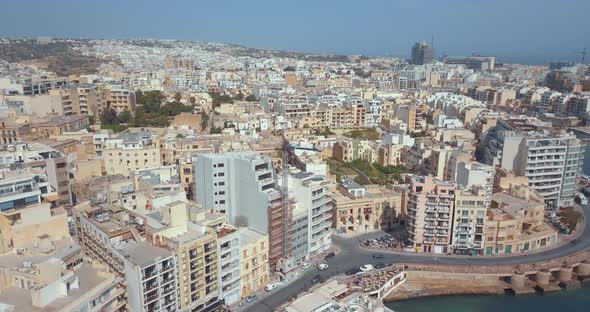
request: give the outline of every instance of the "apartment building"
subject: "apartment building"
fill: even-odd
[[[48,138],[52,136],[57,136],[62,135],[67,132],[74,132],[85,129],[89,126],[89,121],[88,116],[79,114],[74,115],[64,116],[56,116],[45,118],[34,119],[31,123],[30,127],[31,129],[31,133],[40,138]]]
[[[116,247],[124,261],[125,281],[127,288],[128,295],[127,302],[128,308],[132,311],[165,312],[178,311],[178,281],[177,260],[176,255],[162,248],[156,247],[144,242],[134,242],[129,241],[121,243]]]
[[[129,111],[130,112],[134,110],[136,103],[135,93],[127,88],[126,86],[120,85],[114,85],[108,84],[102,86],[103,94],[103,102],[102,109],[97,110],[99,115],[100,115],[104,109],[114,109],[118,113],[125,111]]]
[[[180,308],[198,311],[211,308],[219,304],[218,257],[217,238],[213,231],[209,231],[196,227],[192,231],[183,233],[165,238],[163,245],[174,251],[178,256],[179,284],[179,290]]]
[[[543,196],[531,187],[526,185],[512,185],[509,189],[492,195],[492,200],[491,207],[488,211],[484,235],[486,239],[484,247],[486,255],[518,253],[546,247],[557,242],[557,231],[552,227],[544,222],[545,201]]]
[[[8,252],[14,249],[21,248],[31,245],[39,241],[39,237],[45,236],[50,237],[55,240],[69,238],[69,235],[66,210],[61,206],[54,207],[48,202],[35,203],[30,202],[25,205],[18,205],[8,209],[2,209],[0,212],[0,253]],[[33,195],[26,198],[38,197]]]
[[[387,187],[375,185],[362,186],[351,180],[345,180],[339,184],[337,192],[333,192],[331,196],[333,200],[333,227],[339,233],[368,233],[382,229],[388,229],[401,219],[401,216],[404,212],[404,205],[401,192],[391,187]]]
[[[104,265],[121,277],[121,285],[126,288],[127,309],[133,311],[177,311],[179,307],[178,272],[177,255],[167,250],[144,241],[142,235],[147,229],[138,225],[141,219],[146,217],[133,214],[113,214],[109,204],[97,205],[85,202],[74,207],[73,212],[75,224],[76,237],[85,255],[91,259]],[[156,224],[156,220],[148,224]]]
[[[224,213],[229,224],[241,227],[249,227],[269,235],[269,261],[273,271],[280,260],[288,258],[291,252],[292,226],[292,205],[288,200],[284,199],[275,180],[271,158],[252,152],[234,152],[222,154],[199,154],[195,165],[196,199],[204,208],[211,209]]]
[[[242,298],[249,296],[254,292],[264,287],[270,281],[270,271],[268,259],[268,250],[269,244],[268,239],[268,235],[250,228],[239,228],[240,254],[240,264],[241,294]]]
[[[41,196],[51,192],[51,188],[47,179],[46,175],[30,168],[26,168],[14,171],[0,170],[0,211],[5,211],[15,209],[24,208],[28,206],[37,204],[41,202]]]
[[[442,181],[429,176],[423,176],[409,175],[405,178],[409,184],[409,188],[406,195],[407,201],[407,235],[412,248],[419,252],[446,253],[451,251],[452,217],[454,213],[455,185],[451,182]]]
[[[103,150],[103,160],[106,173],[110,175],[121,174],[128,174],[133,171],[161,166],[160,149],[152,144],[151,139],[151,134],[146,132],[124,132],[117,137],[109,140]]]
[[[413,132],[418,129],[416,119],[417,121],[417,111],[416,107],[404,105],[405,106],[400,106],[396,107],[395,112],[395,117],[400,120],[407,125],[407,128],[409,132]]]
[[[584,144],[571,133],[552,131],[537,131],[535,126],[531,125],[520,119],[511,119],[505,120],[499,119],[495,131],[490,131],[482,143],[482,161],[487,164],[492,165],[498,164],[507,170],[512,171],[517,175],[528,177],[530,186],[539,192],[545,198],[546,208],[551,209],[572,204],[575,193],[575,183],[577,176],[581,174],[584,157]]]
[[[152,232],[155,243],[177,255],[178,262],[179,302],[180,308],[189,311],[210,311],[221,305],[222,301],[220,285],[220,268],[227,269],[227,263],[220,265],[220,258],[218,237],[216,231],[216,227],[223,223],[223,216],[209,213],[191,203],[186,203],[178,201],[174,201],[167,204],[165,210],[169,210],[169,225],[158,229],[154,228],[148,230]]]
[[[121,299],[124,289],[119,286],[120,280],[116,275],[105,271],[100,268],[85,264],[74,268],[66,268],[66,264],[60,258],[50,257],[44,257],[39,254],[34,257],[28,257],[22,263],[15,263],[8,257],[0,257],[0,271],[8,283],[2,284],[0,288],[0,306],[6,311],[32,311],[45,312],[54,311],[58,312],[77,311],[111,311],[120,312],[125,311],[125,301]]]
[[[454,179],[459,186],[466,188],[470,188],[477,185],[484,190],[486,194],[491,196],[493,189],[495,172],[494,167],[473,161],[463,163],[460,163],[458,167],[456,178]],[[488,208],[490,199],[488,198],[486,202],[487,206]]]
[[[51,90],[50,95],[60,95],[63,114],[67,116],[75,114],[89,115],[94,116],[99,116],[99,110],[102,110],[104,105],[102,89],[98,86],[93,84],[79,84],[77,85],[71,85],[66,88],[55,90]]]
[[[300,210],[307,216],[307,239],[308,245],[306,249],[309,256],[320,254],[328,250],[331,246],[332,205],[332,200],[329,196],[328,183],[322,176],[317,176],[312,173],[306,172],[299,172],[289,176],[289,189],[295,202],[294,215],[297,215]]]
[[[70,207],[73,201],[70,186],[70,171],[69,164],[66,157],[61,156],[56,158],[50,158],[46,159],[45,163],[45,168],[47,175],[47,179],[50,184],[56,192],[58,197],[61,204]]]
[[[240,234],[237,228],[227,224],[222,227],[217,229],[219,256],[219,265],[220,269],[219,273],[220,287],[220,294],[226,304],[233,304],[237,302],[241,299],[240,248],[241,250],[240,239]]]
[[[455,254],[472,255],[479,255],[483,254],[483,245],[485,241],[484,230],[486,223],[486,218],[487,210],[490,205],[490,193],[479,186],[476,186],[471,188],[458,190],[455,193],[455,202],[452,243]]]
[[[333,157],[337,160],[347,162],[351,162],[357,159],[362,159],[367,161],[370,163],[376,162],[378,159],[379,143],[374,141],[353,139],[347,139],[339,142],[333,145]]]

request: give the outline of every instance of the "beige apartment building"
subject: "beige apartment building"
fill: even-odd
[[[43,236],[47,236],[54,240],[69,238],[67,218],[67,214],[64,208],[60,207],[51,208],[51,203],[42,202],[41,203],[16,209],[6,210],[0,212],[0,253],[5,253],[17,248],[21,248],[35,243]]]
[[[544,213],[545,209],[544,200],[542,196],[527,185],[512,185],[509,189],[492,195],[492,201],[491,208],[488,210],[486,224],[484,233],[485,237],[485,255],[518,253],[546,247],[557,242],[557,231],[551,226],[544,222]]]
[[[483,245],[485,240],[484,229],[486,222],[486,216],[489,199],[489,195],[485,190],[478,186],[469,189],[457,190],[455,193],[455,206],[454,211],[453,234],[452,242],[455,254],[481,255],[483,252]]]
[[[240,240],[240,260],[241,292],[242,298],[246,297],[265,286],[270,281],[270,267],[268,261],[268,235],[250,228],[243,228],[239,230]]]
[[[104,105],[102,105],[102,109],[99,109],[98,114],[100,115],[104,109],[114,109],[118,113],[125,111],[129,111],[130,112],[134,110],[136,103],[135,93],[124,86],[120,85],[105,85],[102,87],[103,91],[103,97]]]
[[[412,248],[418,252],[447,253],[451,251],[452,217],[454,213],[455,186],[453,183],[436,179],[431,176],[423,176],[409,175],[405,178],[409,184],[409,189],[407,192],[407,237],[411,244]]]
[[[107,175],[124,174],[128,175],[131,172],[137,170],[145,169],[158,166],[160,165],[160,149],[153,147],[141,147],[143,148],[129,149],[120,148],[106,149],[103,153],[105,170]]]
[[[165,247],[177,255],[178,263],[179,284],[180,296],[179,294],[181,308],[193,309],[207,306],[208,302],[218,300],[218,291],[219,287],[218,278],[218,260],[217,237],[214,230],[202,225],[197,225],[193,223],[187,223],[188,227],[166,229],[160,233],[155,234],[156,240],[160,240],[160,246]]]
[[[333,227],[339,233],[345,233],[356,234],[367,233],[383,229],[387,229],[400,220],[404,210],[402,198],[402,193],[391,186],[382,186],[374,185],[362,186],[351,180],[345,180],[338,186],[338,190],[332,194],[333,204]]]
[[[99,110],[104,106],[103,93],[99,86],[91,84],[80,84],[78,85],[73,85],[67,88],[55,90],[51,90],[49,94],[59,94],[64,115],[68,116],[70,115],[79,114],[95,116],[99,116]]]

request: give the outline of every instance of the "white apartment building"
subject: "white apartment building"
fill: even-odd
[[[225,304],[229,305],[238,302],[241,298],[240,250],[240,233],[236,228],[226,225],[222,228],[217,230],[218,239],[219,261],[219,273],[220,297],[224,299]]]
[[[289,176],[289,188],[290,194],[296,202],[294,212],[295,216],[299,210],[303,211],[307,216],[307,240],[308,244],[307,249],[310,256],[316,255],[328,250],[331,246],[332,203],[332,200],[329,195],[328,183],[323,177],[317,176],[312,173],[300,172]]]
[[[540,193],[545,199],[546,208],[553,209],[557,207],[571,205],[575,195],[575,185],[576,177],[581,173],[584,157],[584,144],[571,133],[548,131],[538,131],[536,126],[521,118],[504,120],[499,119],[496,127],[488,132],[480,147],[480,157],[484,163],[491,165],[500,165],[505,169],[513,171],[520,176],[525,176],[529,178],[529,186]]]
[[[178,275],[176,255],[161,248],[156,247],[146,243],[136,242],[125,242],[116,247],[124,258],[125,281],[127,286],[128,300],[128,306],[131,311],[166,312],[178,311]]]
[[[275,182],[273,165],[270,158],[253,152],[234,152],[236,153],[213,154],[199,154],[196,159],[194,174],[196,199],[205,209],[212,209],[224,213],[228,223],[240,227],[250,227],[256,230],[269,235],[269,262],[273,270],[281,258],[286,257],[290,254],[292,233],[292,208],[290,204],[284,208],[283,196]]]

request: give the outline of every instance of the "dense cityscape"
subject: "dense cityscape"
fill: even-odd
[[[424,296],[460,294],[526,294],[580,287],[590,275],[590,231],[586,231],[590,177],[590,72],[582,49],[577,62],[554,61],[547,65],[508,64],[490,55],[447,56],[436,51],[432,40],[419,40],[407,49],[407,58],[302,53],[249,48],[233,44],[151,39],[68,39],[37,37],[0,39],[0,311],[289,311],[392,311],[387,302]]]

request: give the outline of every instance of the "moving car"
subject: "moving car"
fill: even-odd
[[[314,284],[322,281],[322,277],[319,275],[315,275],[317,276],[314,276],[311,282]]]
[[[246,298],[246,302],[249,303],[253,301],[256,297],[256,295],[250,295]]]
[[[318,267],[318,270],[322,271],[328,268],[328,265],[324,263],[320,263],[322,264],[318,264],[317,269]]]
[[[309,263],[306,262],[302,263],[301,267],[302,269],[306,269],[310,267],[312,265]]]
[[[360,270],[360,271],[364,272],[368,272],[374,270],[374,266],[371,264],[366,264],[364,265],[359,268]]]
[[[374,254],[372,255],[373,259],[377,260],[381,260],[384,259],[384,255],[382,254]]]
[[[335,254],[336,253],[332,252],[328,254],[327,254],[324,258],[325,261],[329,261],[335,258]]]
[[[273,290],[281,285],[281,283],[272,283],[265,286],[265,291],[269,292]]]
[[[346,272],[345,274],[349,276],[352,275],[354,275],[360,272],[360,269],[356,268],[352,269],[351,269],[347,271]]]
[[[385,263],[381,263],[383,262],[379,263],[378,263],[374,265],[374,268],[377,269],[381,269],[385,267],[386,267]]]

